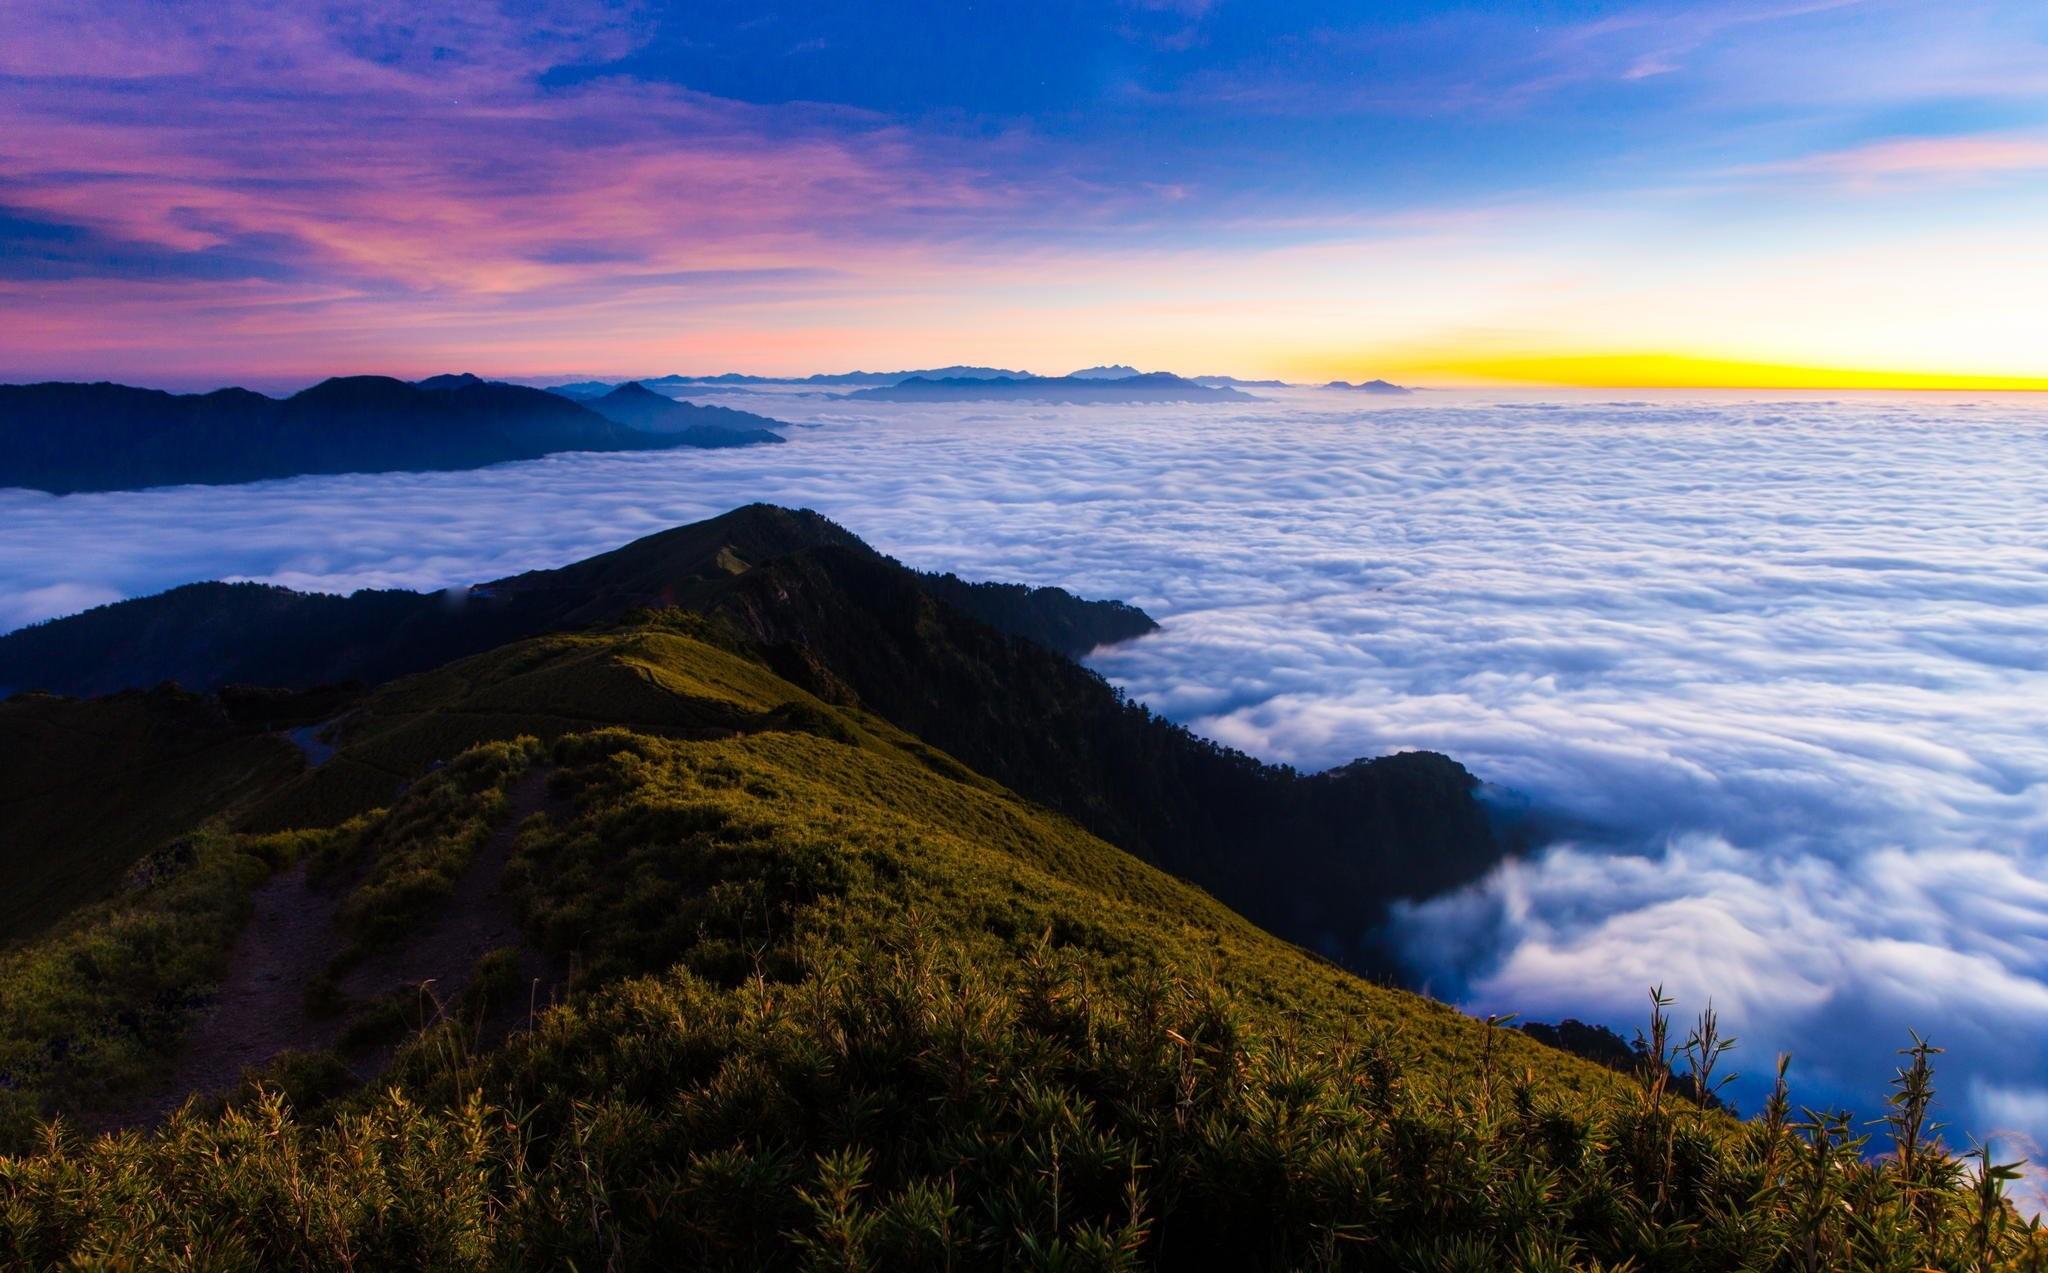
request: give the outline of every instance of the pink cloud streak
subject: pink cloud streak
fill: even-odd
[[[2048,136],[2005,135],[1893,139],[1852,148],[1815,154],[1775,164],[1757,166],[1746,171],[1787,174],[1804,174],[1864,180],[1923,176],[1932,177],[1978,176],[2048,170]]]
[[[0,278],[0,301],[43,316],[35,328],[0,334],[0,358],[18,367],[85,352],[149,351],[205,334],[251,353],[319,339],[330,350],[393,348],[398,327],[526,345],[594,317],[627,324],[614,338],[646,336],[677,310],[707,305],[712,281],[724,307],[772,306],[801,277],[830,301],[835,276],[886,292],[895,280],[930,273],[933,256],[989,230],[1086,219],[1103,196],[1044,164],[1027,180],[998,176],[992,163],[1030,142],[1002,135],[971,149],[844,108],[745,105],[620,76],[548,88],[539,73],[562,63],[603,63],[633,47],[634,15],[586,27],[572,21],[583,5],[520,15],[516,28],[491,5],[459,5],[412,25],[411,8],[391,5],[339,18],[252,2],[191,12],[90,5],[68,22],[31,14],[0,52],[0,72],[20,77],[0,103],[0,210],[168,263],[158,279],[134,268],[95,276],[90,261],[42,276]],[[210,263],[220,254],[256,259],[246,278],[187,277],[189,259]],[[74,59],[80,28],[98,33],[84,62]]]

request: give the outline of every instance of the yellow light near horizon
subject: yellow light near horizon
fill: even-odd
[[[1513,355],[1455,358],[1415,364],[1415,371],[1482,381],[1595,388],[1686,388],[2004,392],[2048,392],[2048,376],[1898,371],[1818,367],[1656,353],[1633,354]]]

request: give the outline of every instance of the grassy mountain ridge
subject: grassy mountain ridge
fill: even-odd
[[[1911,1166],[1864,1165],[1822,1123],[1805,1133],[1781,1117],[1744,1125],[1418,997],[1366,983],[1256,928],[1200,892],[982,776],[861,706],[828,700],[782,677],[725,622],[671,611],[614,629],[536,637],[384,688],[313,780],[354,757],[380,767],[451,748],[376,809],[288,832],[214,831],[196,853],[0,963],[0,1020],[0,1063],[17,1154],[0,1157],[0,1262],[11,1266],[852,1269],[2021,1267],[2044,1251],[1997,1199],[1970,1193],[1953,1158],[1922,1145]],[[335,882],[333,1012],[353,1023],[334,1044],[280,1061],[221,1108],[201,1102],[149,1134],[38,1136],[21,1122],[37,1099],[112,1090],[239,1023],[206,1006],[205,985],[270,882],[310,869]],[[509,951],[481,951],[437,1022],[345,994],[349,962],[422,942],[506,826],[519,831],[501,886],[522,921],[518,943],[574,969],[557,1006],[526,1021]],[[518,824],[508,795],[543,773],[550,800]],[[520,1023],[501,1048],[477,1045],[508,1001]],[[37,1047],[68,1027],[61,1058]],[[389,1054],[377,1021],[405,1036]]]
[[[652,535],[572,565],[522,574],[455,594],[362,593],[340,600],[243,585],[203,585],[115,605],[0,637],[0,683],[91,688],[112,669],[151,673],[213,660],[212,678],[301,685],[347,679],[379,681],[538,633],[614,621],[633,608],[675,608],[710,617],[778,674],[825,700],[857,704],[1019,793],[1065,813],[1104,838],[1210,890],[1258,922],[1360,968],[1387,968],[1374,932],[1393,898],[1429,896],[1477,879],[1502,856],[1461,766],[1429,752],[1374,759],[1312,776],[1264,764],[1153,715],[1059,652],[1142,634],[1154,625],[1143,612],[1116,602],[1080,601],[1059,590],[971,584],[909,570],[818,514],[757,505]],[[371,804],[395,778],[418,776],[416,757],[372,779],[351,761],[335,771],[362,775]]]
[[[847,686],[863,705],[1009,787],[1072,816],[1097,834],[1202,885],[1262,924],[1355,965],[1373,967],[1380,956],[1371,931],[1388,899],[1441,892],[1478,878],[1502,855],[1474,797],[1477,781],[1453,760],[1430,752],[1383,757],[1308,776],[1222,747],[1131,703],[1096,675],[1034,644],[1014,642],[935,599],[864,553],[828,544],[777,558],[733,577],[708,609],[766,648],[768,657],[798,651],[779,670],[824,695]],[[830,682],[806,680],[821,664]]]

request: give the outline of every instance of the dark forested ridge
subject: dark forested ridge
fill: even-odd
[[[311,474],[465,469],[567,451],[629,451],[781,440],[767,431],[778,422],[740,412],[725,412],[661,434],[623,425],[571,400],[544,391],[454,374],[414,384],[377,375],[333,378],[282,400],[240,389],[181,395],[112,384],[50,383],[0,386],[0,484],[67,493],[193,483],[224,484]]]

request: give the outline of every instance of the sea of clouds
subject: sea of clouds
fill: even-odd
[[[1636,1024],[1656,983],[1693,1010],[1711,998],[1740,1036],[1747,1106],[1778,1049],[1793,1052],[1798,1097],[1874,1109],[1910,1026],[1950,1049],[1941,1071],[1947,1119],[1970,1132],[2048,1137],[2048,502],[2048,411],[2020,400],[1493,397],[1430,395],[1388,404],[1317,391],[1285,391],[1257,403],[1187,407],[890,406],[788,395],[759,408],[799,423],[786,447],[621,456],[575,455],[469,473],[346,477],[62,498],[0,490],[0,628],[205,577],[261,578],[304,588],[442,587],[560,563],[753,499],[816,507],[910,564],[1132,599],[1165,622],[1162,633],[1095,656],[1096,668],[1176,720],[1262,756],[1314,767],[1406,747],[1448,751],[1547,833],[1544,845],[1466,892],[1401,909],[1398,935],[1419,980],[1470,1009]]]

